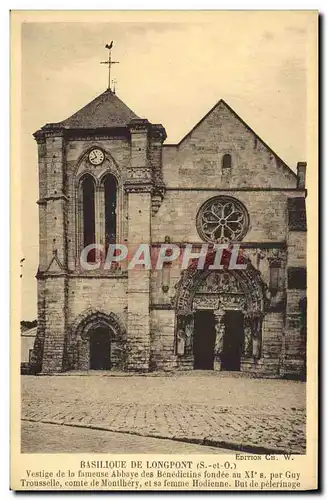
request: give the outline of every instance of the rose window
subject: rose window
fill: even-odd
[[[224,242],[241,240],[245,235],[247,231],[249,223],[248,215],[246,209],[242,203],[232,197],[217,197],[207,201],[201,208],[197,217],[197,225],[198,231],[202,239],[215,242]]]

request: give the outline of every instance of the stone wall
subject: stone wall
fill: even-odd
[[[128,331],[129,369],[133,370],[144,371],[149,370],[150,342],[150,271],[145,269],[139,269],[136,267],[128,271]],[[150,218],[151,202],[150,193],[144,192],[139,193],[129,192],[129,229],[128,236],[129,244],[138,246],[139,243],[150,243]]]
[[[225,188],[229,189],[245,187],[264,188],[296,188],[296,176],[256,134],[221,100],[216,107],[197,124],[195,128],[176,146],[163,146],[163,174],[167,187],[194,188]],[[228,175],[222,171],[222,156],[227,153],[232,155],[232,166]]]
[[[150,362],[150,370],[171,370],[176,368],[177,364],[175,352],[175,344],[174,346],[175,338],[174,334],[175,328],[175,310],[167,310],[153,309],[150,314],[151,322],[151,339]]]
[[[210,198],[220,195],[228,195],[238,199],[244,204],[249,214],[250,223],[248,231],[243,241],[263,243],[268,242],[286,241],[287,235],[286,222],[287,200],[287,193],[283,191],[240,191],[232,190],[227,192],[213,189],[204,191],[200,189],[195,191],[183,190],[168,190],[161,206],[152,220],[152,241],[157,242],[163,242],[166,235],[170,236],[172,243],[179,242],[202,242],[196,227],[196,217],[201,206]]]
[[[80,276],[69,279],[68,286],[68,311],[69,325],[73,324],[78,316],[86,310],[92,308],[108,313],[112,312],[116,314],[124,324],[126,324],[127,312],[127,276],[116,277],[109,273],[106,275],[101,275],[92,277]]]
[[[303,324],[306,320],[306,316],[302,310],[302,304],[305,299],[306,302],[306,288],[307,290],[306,277],[306,222],[299,225],[302,230],[297,230],[289,224],[289,229],[287,237],[288,247],[287,274],[287,296],[286,309],[285,346],[284,375],[290,375],[301,374],[304,378],[306,375],[306,356],[307,326]]]
[[[42,367],[42,373],[59,372],[65,370],[65,365],[64,360],[67,336],[67,280],[65,276],[53,276],[46,279],[44,292],[45,296],[45,322],[44,341]]]

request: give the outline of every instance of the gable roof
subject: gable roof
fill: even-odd
[[[164,144],[163,147],[179,147],[193,132],[212,112],[218,107],[223,105],[234,115],[236,119],[240,121],[262,144],[279,162],[282,165],[297,179],[297,175],[272,149],[248,124],[222,99],[220,99],[199,121],[180,141],[179,143],[175,144]]]
[[[134,118],[140,118],[115,94],[110,90],[108,89],[98,96],[89,103],[71,116],[60,122],[54,123],[50,125],[67,129],[92,129],[114,127],[124,127]],[[41,128],[47,128],[50,124],[48,124]]]

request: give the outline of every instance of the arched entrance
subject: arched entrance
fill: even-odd
[[[88,309],[76,319],[72,327],[74,340],[73,349],[73,368],[80,370],[99,370],[124,369],[125,359],[125,348],[126,336],[125,329],[118,318],[114,313],[107,313],[97,310]]]
[[[193,346],[194,368],[210,370],[218,369],[218,362],[221,370],[236,371],[240,370],[241,360],[246,342],[246,338],[250,333],[245,324],[245,319],[247,308],[246,292],[238,278],[225,269],[221,271],[205,273],[196,288],[191,304],[191,323],[193,320]]]
[[[89,335],[90,341],[90,370],[110,370],[111,366],[111,345],[110,332],[108,328],[104,327],[98,327],[91,331]]]
[[[184,273],[177,287],[177,293],[175,299],[178,365],[184,368],[237,371],[242,369],[243,363],[248,362],[254,362],[261,357],[261,343],[262,321],[264,315],[265,303],[264,285],[259,272],[247,261],[247,268],[243,270],[231,270],[227,268],[220,270],[198,270],[196,266],[191,266]]]

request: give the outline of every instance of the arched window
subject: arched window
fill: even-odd
[[[232,159],[230,154],[224,154],[222,160],[222,169],[230,169],[232,165]]]
[[[95,187],[93,179],[90,175],[86,175],[82,181],[82,198],[83,220],[83,248],[91,244],[95,244]],[[95,250],[89,252],[88,257],[88,262],[95,262]]]
[[[108,245],[116,242],[116,236],[117,218],[116,214],[117,198],[117,183],[116,179],[113,175],[109,174],[105,177],[104,184],[105,206],[105,246],[107,252]]]

